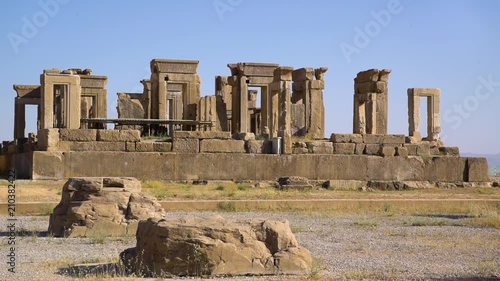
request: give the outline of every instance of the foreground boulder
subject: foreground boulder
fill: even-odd
[[[273,221],[261,219],[243,220],[226,220],[219,216],[207,218],[195,217],[188,217],[165,219],[150,219],[140,222],[137,231],[137,244],[135,248],[128,249],[121,253],[120,257],[128,273],[146,277],[193,276],[250,275],[290,274],[302,275],[309,274],[311,267],[312,259],[308,250],[299,246],[295,237],[290,228],[288,221]]]
[[[113,178],[89,177],[87,178],[70,178],[63,187],[60,203],[56,206],[50,217],[48,232],[56,237],[81,236],[90,236],[96,234],[109,235],[109,236],[130,234],[135,233],[139,220],[155,217],[160,217],[164,216],[164,211],[154,197],[141,192],[141,182],[134,178]]]

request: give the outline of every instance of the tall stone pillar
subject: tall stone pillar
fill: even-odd
[[[359,72],[354,80],[354,102],[353,133],[374,134],[387,134],[388,106],[388,80],[391,70],[387,69],[377,70],[379,69],[372,69],[360,72]]]
[[[239,120],[238,124],[239,126],[238,133],[244,133],[249,132],[248,124],[249,126],[248,117],[249,119],[248,112],[248,94],[247,77],[245,76],[239,76],[238,79],[239,89],[238,96],[239,94],[238,100],[239,98],[239,117],[238,115]]]
[[[25,126],[26,128],[25,120],[26,116],[25,115],[25,104],[20,103],[18,99],[16,97],[15,101],[14,126],[14,140],[25,137]]]

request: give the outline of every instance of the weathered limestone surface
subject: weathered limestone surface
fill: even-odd
[[[118,99],[117,106],[118,118],[132,118],[137,119],[146,118],[145,110],[140,100],[135,98],[133,100],[131,94],[122,93],[118,93]]]
[[[148,219],[139,223],[136,237],[137,241],[136,247],[125,250],[120,256],[128,271],[139,276],[152,277],[187,276],[253,275],[286,274],[307,274],[311,271],[312,259],[308,250],[298,245],[297,241],[290,228],[288,221],[273,221],[262,219],[240,220],[228,220],[217,216],[208,218],[196,217],[185,217],[165,219]]]
[[[396,147],[396,156],[407,157],[408,155],[408,151],[407,147]]]
[[[333,154],[333,143],[329,142],[319,141],[315,141],[311,142],[306,142],[307,148],[308,148],[308,152],[314,154]]]
[[[230,132],[215,131],[174,131],[173,136],[173,138],[185,138],[206,139],[230,139],[233,137],[232,136]]]
[[[383,146],[381,147],[380,148],[378,154],[383,157],[391,156],[395,156],[396,150],[396,148],[392,146]]]
[[[420,157],[372,157],[363,155],[344,155],[328,154],[320,155],[304,154],[280,155],[237,153],[198,153],[190,154],[168,153],[110,152],[58,152],[36,151],[25,155],[30,159],[25,162],[31,163],[30,176],[34,179],[60,179],[83,175],[90,176],[131,176],[142,179],[183,180],[193,180],[197,179],[210,180],[275,180],[284,175],[292,175],[305,177],[311,179],[373,180],[450,181],[467,181],[464,175],[468,173],[467,158],[459,157],[434,157],[424,160]],[[479,161],[469,167],[482,172],[472,178],[476,181],[489,181],[487,174],[488,169],[486,160]],[[148,168],[155,162],[155,169]]]
[[[333,153],[338,154],[354,154],[356,145],[355,143],[334,143],[333,146]]]
[[[330,141],[334,143],[363,143],[363,135],[359,134],[343,134],[333,133],[332,135],[331,133]]]
[[[272,142],[269,140],[249,140],[245,142],[245,148],[247,153],[258,154],[268,154],[272,153]]]
[[[203,153],[245,153],[245,142],[242,140],[228,140],[210,139],[200,140],[200,152]]]
[[[63,141],[96,141],[97,139],[97,130],[93,129],[61,129],[59,130],[60,140]]]
[[[140,141],[141,137],[140,136],[140,131],[138,130],[98,130],[97,133],[97,141],[121,142],[134,141]]]
[[[115,142],[107,141],[84,141],[80,142],[74,141],[71,142],[67,141],[61,141],[59,144],[58,150],[63,151],[127,151],[127,143],[125,142],[113,141]]]
[[[81,236],[88,236],[97,232],[108,235],[122,235],[134,233],[137,220],[163,216],[164,211],[154,197],[141,192],[141,183],[137,179],[131,178],[70,178],[65,184],[62,190],[61,201],[55,208],[50,217],[48,232],[56,237]]]
[[[365,71],[359,72],[354,80],[354,104],[353,127],[353,133],[372,134],[387,134],[388,106],[388,80],[391,69],[370,69]]]
[[[40,129],[37,136],[38,138],[38,145],[39,149],[48,151],[57,149],[59,142],[60,137],[59,133],[59,129]]]
[[[172,151],[176,152],[177,153],[199,153],[200,151],[200,140],[196,138],[178,138],[174,137],[173,139],[172,146]]]
[[[459,148],[457,147],[439,147],[439,152],[444,155],[451,156],[459,156]]]

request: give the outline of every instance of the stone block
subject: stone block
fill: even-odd
[[[390,146],[381,146],[378,153],[379,156],[386,157],[395,156],[396,151],[396,147]]]
[[[43,150],[47,150],[50,148],[58,147],[60,138],[59,132],[59,129],[40,129],[37,136],[38,138],[38,145],[39,149]]]
[[[230,140],[210,139],[200,140],[200,152],[203,153],[245,153],[245,142],[242,140]]]
[[[96,141],[97,139],[97,130],[95,129],[60,129],[59,132],[60,136],[60,140],[65,141]]]
[[[396,147],[396,156],[407,157],[409,153],[408,152],[408,148],[406,147]]]
[[[70,142],[70,150],[73,151],[127,151],[125,142],[103,142],[95,141],[93,142]]]
[[[416,156],[417,154],[417,150],[418,144],[404,144],[403,148],[404,146],[406,149],[407,147],[408,155],[412,156]]]
[[[309,152],[307,148],[299,147],[293,147],[292,150],[292,154],[307,154]]]
[[[365,147],[364,154],[371,155],[379,155],[379,151],[381,146],[380,144],[366,144]]]
[[[439,147],[434,146],[430,146],[430,155],[440,156],[441,154],[440,149],[439,151]]]
[[[235,133],[233,136],[234,139],[239,140],[249,141],[250,140],[255,140],[255,135],[256,134],[247,132],[245,133]]]
[[[320,80],[313,80],[310,85],[311,89],[324,89],[324,81]]]
[[[314,80],[314,69],[312,68],[299,68],[301,69],[297,69],[292,72],[292,77],[293,81]]]
[[[173,138],[185,138],[204,139],[232,139],[232,136],[230,132],[220,131],[174,131],[173,136]]]
[[[97,139],[98,141],[109,142],[126,142],[128,141],[133,142],[140,141],[141,139],[139,130],[98,130],[97,133]]]
[[[136,150],[136,143],[138,142],[125,142],[126,150],[128,152],[135,152]]]
[[[377,82],[370,81],[370,82],[355,83],[355,93],[357,94],[378,93],[382,93],[387,92],[387,83],[378,81]]]
[[[256,154],[268,154],[272,153],[272,142],[268,140],[249,140],[245,142],[245,149],[247,153]]]
[[[488,166],[486,158],[467,158],[467,179],[465,179],[469,182],[489,182],[490,180],[488,174]]]
[[[314,154],[333,154],[333,143],[331,142],[325,142],[318,141],[314,142],[306,142],[307,148],[308,148],[308,152]]]
[[[417,144],[421,142],[422,140],[423,139],[419,136],[408,136],[406,137],[405,138],[405,143],[413,144]]]
[[[363,141],[363,136],[360,134],[341,134],[333,133],[332,135],[331,133],[330,141],[334,143],[362,143]]]
[[[135,147],[135,151],[138,152],[153,152],[154,150],[153,142],[137,142]]]
[[[174,137],[173,139],[172,146],[172,151],[178,153],[198,153],[200,152],[200,148],[199,139],[195,138],[178,138]],[[175,131],[174,134],[175,136]]]
[[[377,134],[364,134],[362,135],[363,139],[363,143],[368,144],[382,144],[384,140],[385,135]]]
[[[381,72],[377,69],[370,69],[368,70],[359,72],[356,77],[355,80],[356,83],[370,82],[370,81],[374,82],[378,81],[379,77],[379,72]]]
[[[366,145],[366,144],[361,143],[357,143],[356,142],[355,147],[354,153],[357,155],[362,155],[364,152]]]
[[[334,142],[333,147],[334,154],[354,154],[356,145],[355,143],[335,143]]]
[[[170,142],[154,142],[153,145],[153,150],[156,152],[171,152],[172,150],[172,143]]]
[[[405,142],[405,135],[385,135],[383,138],[382,143],[385,144],[404,144]]]
[[[421,144],[417,144],[417,148],[416,155],[421,156],[430,156],[430,144],[428,143],[419,143]]]
[[[117,110],[118,114],[118,118],[133,118],[138,119],[145,118],[145,110],[142,103],[140,99],[134,98],[133,100],[132,95],[124,93],[118,93]]]
[[[457,147],[439,147],[439,151],[441,155],[450,156],[459,156],[459,148]]]

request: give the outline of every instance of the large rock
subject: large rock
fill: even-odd
[[[80,236],[89,236],[97,232],[108,235],[123,235],[135,232],[138,220],[154,217],[163,217],[164,211],[154,197],[141,192],[141,182],[134,178],[113,178],[91,177],[89,178],[70,178],[63,187],[60,203],[55,207],[50,219],[48,232],[57,237]]]
[[[291,231],[288,221],[273,221],[261,219],[241,220],[228,220],[217,216],[208,218],[194,217],[187,217],[164,219],[159,220],[153,218],[139,222],[136,247],[128,249],[121,253],[120,257],[128,272],[139,276],[152,277],[185,276],[253,275],[282,274],[308,274],[311,268],[312,259],[308,250],[299,246],[295,237]]]

